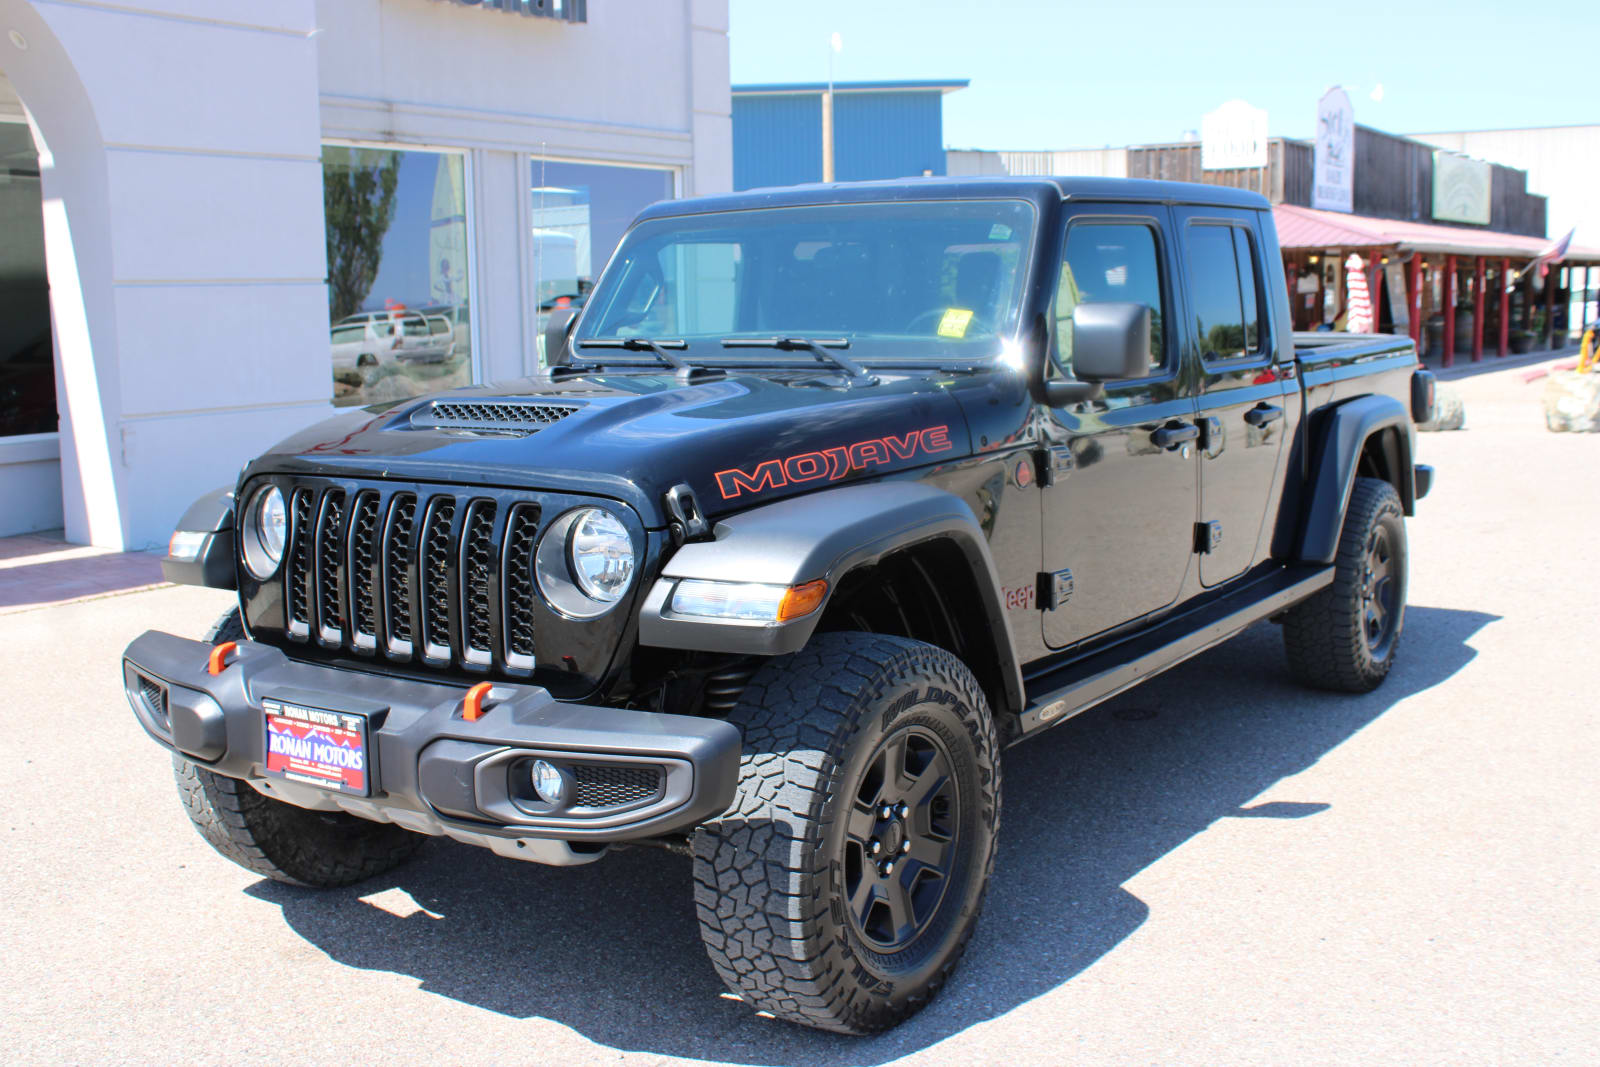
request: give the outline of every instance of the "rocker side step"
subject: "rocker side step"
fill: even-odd
[[[1028,704],[1020,720],[1022,738],[1063,721],[1231,637],[1255,622],[1287,609],[1333,582],[1333,566],[1296,566],[1276,570],[1241,587],[1177,613],[1149,629],[1135,633],[1107,647],[1096,649],[1051,667],[1026,681]]]

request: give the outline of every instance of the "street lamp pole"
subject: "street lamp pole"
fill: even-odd
[[[833,56],[843,48],[840,33],[834,32],[829,39],[827,87],[822,102],[822,181],[830,183],[835,179],[833,120]]]

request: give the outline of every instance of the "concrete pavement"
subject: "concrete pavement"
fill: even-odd
[[[894,1033],[868,1041],[831,1037],[757,1017],[725,995],[697,943],[686,859],[636,849],[572,871],[526,866],[449,842],[431,842],[409,867],[353,889],[315,894],[259,880],[212,853],[191,830],[176,801],[166,758],[140,733],[121,695],[116,661],[123,644],[147,626],[198,635],[229,602],[227,593],[168,587],[0,616],[0,783],[0,1044],[10,1062],[500,1062],[924,1063],[1449,1064],[1591,1063],[1600,1032],[1600,718],[1593,551],[1600,524],[1600,438],[1546,433],[1539,410],[1541,383],[1523,385],[1518,367],[1452,376],[1467,405],[1467,431],[1421,437],[1421,460],[1438,468],[1436,487],[1410,525],[1413,589],[1399,664],[1384,688],[1361,698],[1302,693],[1286,679],[1278,631],[1267,624],[1007,754],[1002,844],[985,918],[957,976],[929,1009]]]

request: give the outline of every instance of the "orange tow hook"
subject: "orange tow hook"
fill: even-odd
[[[237,642],[228,641],[215,646],[208,657],[207,669],[209,674],[214,676],[218,675],[225,669],[227,659],[237,651],[238,647]]]
[[[464,699],[463,714],[464,720],[471,722],[477,721],[485,712],[484,705],[493,687],[491,682],[483,682],[475,685],[469,689]]]

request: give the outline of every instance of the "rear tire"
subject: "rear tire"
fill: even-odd
[[[885,1030],[921,1009],[947,980],[973,932],[993,865],[1000,801],[997,738],[985,696],[965,664],[943,649],[902,638],[858,633],[816,635],[804,651],[769,661],[753,678],[730,717],[745,735],[740,784],[731,809],[697,829],[694,841],[695,894],[702,937],[714,966],[730,990],[755,1009],[812,1027],[859,1035]]]
[[[1331,584],[1286,613],[1283,630],[1290,672],[1303,684],[1320,689],[1357,693],[1371,691],[1383,681],[1393,665],[1403,627],[1407,585],[1408,552],[1401,501],[1393,486],[1382,479],[1357,478],[1346,513]]]
[[[176,754],[173,758],[175,779],[184,808],[201,837],[223,856],[261,876],[294,885],[325,888],[347,885],[373,877],[397,866],[417,850],[426,837],[391,824],[373,822],[340,812],[305,810],[262,795],[245,782],[213,773]],[[213,644],[246,639],[238,608],[226,612],[206,634],[205,640]]]

